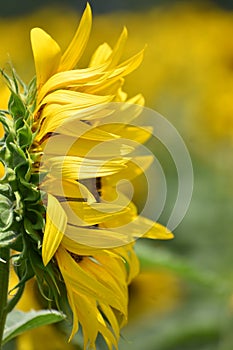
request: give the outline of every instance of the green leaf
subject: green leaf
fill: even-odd
[[[55,310],[44,310],[38,311],[32,310],[29,312],[13,311],[9,313],[7,318],[3,338],[3,344],[7,343],[7,342],[26,331],[40,327],[46,325],[54,323],[59,322],[65,319],[65,315]]]

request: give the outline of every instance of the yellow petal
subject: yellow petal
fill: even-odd
[[[46,266],[53,256],[59,246],[65,231],[67,222],[67,218],[65,213],[58,201],[54,196],[48,194],[48,201],[46,215],[46,222],[43,240],[42,247],[42,257],[44,265]]]
[[[124,83],[124,78],[120,78],[116,77],[118,78],[109,79],[101,81],[99,84],[89,84],[83,87],[83,91],[87,93],[93,94],[97,94],[106,95],[106,94],[111,95],[116,95],[118,90]]]
[[[107,132],[108,130],[110,131],[114,130],[114,133],[120,137],[125,139],[134,141],[134,143],[144,144],[151,136],[153,131],[153,128],[149,126],[144,126],[142,127],[120,123],[113,123],[111,124],[103,125],[103,128],[100,124],[99,128]]]
[[[2,162],[0,162],[0,179],[4,176],[5,172],[5,168]]]
[[[93,105],[98,104],[109,102],[113,99],[113,96],[101,96],[83,93],[83,92],[72,91],[68,90],[61,89],[56,91],[52,92],[44,98],[42,103],[45,104],[49,104],[51,103],[64,105],[67,104],[71,104],[75,103],[79,106],[80,110],[81,108],[85,108]]]
[[[71,156],[62,157],[58,156],[57,157],[49,158],[44,164],[44,169],[50,172],[51,176],[58,178],[71,179],[76,179],[80,180],[94,178],[111,175],[121,170],[125,167],[128,160],[127,158],[122,158],[106,160],[91,159]]]
[[[98,47],[92,56],[89,65],[89,67],[97,66],[101,64],[106,62],[111,54],[112,53],[112,49],[111,48],[107,43],[104,43],[99,46]]]
[[[152,163],[155,157],[151,156],[143,156],[139,157],[136,157],[132,160],[127,163],[127,167],[126,167],[117,173],[110,176],[102,179],[103,191],[102,190],[103,196],[109,192],[111,187],[115,186],[121,179],[126,179],[131,180],[140,175],[144,173],[149,168]]]
[[[39,28],[33,28],[31,31],[31,41],[34,58],[37,80],[37,86],[39,90],[45,82],[54,74],[57,72],[58,67],[60,63],[61,56],[61,52],[60,48],[56,42],[45,32]]]
[[[124,156],[132,152],[135,149],[131,146],[123,143],[119,140],[110,140],[107,142],[101,142],[93,140],[89,140],[81,137],[79,139],[77,134],[76,137],[71,137],[64,135],[56,135],[49,139],[46,145],[45,151],[47,155],[55,155],[62,156],[62,155],[83,157],[87,156],[91,158],[98,158],[115,157]],[[93,132],[93,137],[95,134]],[[89,138],[91,134],[90,132]]]
[[[128,95],[127,93],[122,90],[122,88],[119,88],[116,94],[116,96],[115,101],[118,102],[126,102]]]
[[[97,308],[95,298],[92,298],[76,291],[74,298],[75,305],[72,311],[77,314],[80,323],[82,327],[83,339],[83,349],[91,349],[96,350],[95,344],[99,329],[98,328],[98,318],[99,312]],[[75,334],[73,329],[70,339],[72,339],[73,335]]]
[[[48,79],[39,92],[38,97],[38,103],[41,103],[42,99],[50,92],[54,90],[66,87],[67,88],[75,84],[77,86],[81,86],[86,83],[90,82],[98,81],[99,78],[105,76],[104,70],[106,67],[106,63],[101,66],[91,68],[93,67],[83,69],[79,69],[59,72],[53,75]]]
[[[79,329],[79,319],[76,298],[77,300],[78,295],[77,293],[73,293],[73,292],[70,287],[68,282],[65,281],[66,286],[67,290],[68,301],[72,311],[73,315],[72,326],[72,330],[68,341],[72,340],[72,339]],[[60,248],[59,248],[57,253],[57,257],[59,254]]]
[[[130,244],[124,247],[120,247],[113,249],[115,250],[113,251],[122,256],[127,263],[129,267],[127,282],[129,284],[131,283],[132,279],[133,279],[139,274],[140,266],[140,264],[137,255],[134,250],[133,245],[134,244]]]
[[[124,48],[126,43],[127,37],[127,31],[126,27],[124,27],[122,32],[116,44],[113,49],[110,58],[109,56],[110,64],[108,68],[109,68],[113,67],[117,65],[123,53]]]
[[[83,256],[88,256],[98,253],[98,255],[102,255],[109,254],[114,256],[114,253],[110,253],[110,252],[97,247],[96,248],[87,246],[88,245],[81,244],[74,239],[71,238],[66,235],[64,235],[62,241],[62,246],[67,250],[75,254]],[[78,228],[75,229],[78,230]]]
[[[68,252],[61,248],[58,249],[56,256],[57,260],[62,274],[64,278],[73,290],[82,293],[87,296],[93,297],[94,299],[99,300],[110,305],[116,309],[124,313],[125,311],[124,303],[117,294],[116,296],[109,286],[103,284],[89,272],[84,270],[80,265],[80,263],[78,263],[72,258]]]
[[[130,58],[119,65],[118,65],[116,69],[114,69],[113,73],[110,74],[110,78],[119,75],[123,77],[131,73],[133,71],[138,68],[142,61],[143,60],[144,50],[141,50],[140,52]]]
[[[80,265],[85,271],[89,273],[94,277],[102,284],[106,286],[110,290],[122,301],[122,306],[125,310],[125,314],[126,313],[127,305],[127,290],[126,286],[125,275],[120,274],[122,275],[118,276],[118,278],[114,278],[110,272],[106,269],[106,265],[102,263],[98,260],[98,254],[97,256],[93,256],[91,259],[87,258],[83,259],[80,263]],[[104,263],[106,263],[112,259],[114,259],[112,257],[108,257],[106,262]]]
[[[117,339],[118,340],[119,340],[120,332],[120,327],[117,320],[116,316],[111,308],[107,305],[103,303],[99,303],[101,304],[99,305],[102,311],[108,320],[112,328]]]
[[[172,232],[169,229],[162,225],[156,222],[155,222],[148,231],[144,234],[143,233],[143,238],[158,239],[165,240],[174,238],[174,236]],[[149,219],[141,217],[141,224],[149,225],[152,223]]]
[[[59,71],[64,71],[68,70],[73,69],[75,65],[76,65],[83,53],[86,47],[89,37],[91,29],[92,21],[92,14],[90,5],[87,2],[87,5],[82,17],[78,28],[73,39],[63,55],[62,56],[61,63],[59,69]]]
[[[100,223],[105,222],[119,216],[128,215],[129,211],[128,207],[123,207],[118,205],[114,205],[109,203],[92,203],[92,204],[81,202],[70,202],[69,200],[66,202],[60,204],[65,211],[68,218],[68,223],[72,225],[81,226],[89,226],[96,225]]]
[[[136,104],[140,106],[144,106],[145,102],[145,100],[142,94],[139,94],[137,95],[132,98],[128,100],[127,101],[128,104]]]
[[[132,236],[131,232],[124,233],[122,234],[117,231],[119,230],[114,230],[98,228],[92,227],[94,228],[88,228],[78,227],[70,225],[67,225],[65,235],[69,238],[79,243],[80,244],[85,245],[91,248],[95,248],[110,249],[128,244],[134,240]]]
[[[61,182],[60,180],[52,179],[48,179],[41,184],[40,187],[42,190],[53,195],[57,197],[66,198],[66,200],[74,200],[72,199],[83,201],[90,203],[96,202],[95,198],[92,194],[87,188],[87,187],[80,183],[74,180],[64,180],[64,178]]]
[[[126,224],[124,226],[119,220],[118,226],[119,224],[118,228],[117,226],[113,229],[112,230],[110,226],[109,228],[110,223],[108,222],[107,222],[101,225],[108,228],[112,231],[117,232],[122,235],[127,235],[130,231],[133,238],[134,237],[135,239],[140,238],[144,238],[159,239],[163,240],[172,239],[174,236],[169,229],[158,223],[146,218],[141,216],[138,216]]]
[[[92,126],[88,125],[83,122],[85,120],[89,120],[97,118],[102,118],[110,113],[107,109],[105,110],[102,104],[109,102],[109,96],[104,96],[99,99],[97,95],[96,98],[91,100],[89,103],[86,100],[86,105],[80,105],[76,103],[64,105],[54,104],[50,104],[45,106],[41,115],[38,128],[39,130],[35,140],[39,141],[48,133],[54,132],[58,133],[65,134],[76,137],[83,135],[83,137],[89,139],[88,135],[95,134],[95,138],[101,140],[101,139],[106,140],[107,133],[102,134],[104,133],[100,131],[96,132],[95,133]],[[117,138],[117,136],[112,137],[114,135],[109,133],[107,139]],[[97,137],[96,133],[99,133],[99,137]],[[58,130],[56,129],[61,128]]]
[[[127,37],[127,30],[125,26],[117,42],[112,50],[109,45],[105,43],[99,46],[93,55],[90,62],[89,66],[95,66],[101,64],[105,62],[108,62],[108,69],[113,67],[117,65],[122,55],[126,41]]]
[[[127,294],[128,289],[127,291],[126,279],[127,273],[126,269],[125,262],[122,258],[122,256],[119,260],[119,255],[114,256],[111,251],[111,254],[95,254],[93,256],[96,261],[103,266],[104,266],[105,270],[113,277],[118,284],[121,284],[122,290]],[[123,249],[129,249],[124,247],[123,247]],[[109,249],[108,252],[109,253]]]

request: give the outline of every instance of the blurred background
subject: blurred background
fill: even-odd
[[[94,49],[105,40],[113,46],[124,24],[128,27],[129,36],[125,57],[137,52],[147,44],[144,62],[127,80],[125,90],[131,95],[142,92],[146,99],[146,105],[162,114],[174,125],[184,139],[192,159],[195,179],[193,197],[185,218],[175,231],[175,240],[167,242],[142,241],[136,244],[141,261],[141,275],[130,285],[129,324],[123,329],[119,350],[233,350],[233,276],[232,259],[233,236],[232,232],[233,168],[232,160],[233,126],[233,1],[207,1],[107,0],[92,0],[94,18],[92,36],[81,64],[85,65]],[[2,69],[12,64],[26,83],[34,74],[33,62],[29,39],[29,30],[37,25],[48,31],[64,48],[73,35],[86,1],[74,0],[37,0],[1,1],[0,24],[0,65]],[[44,327],[21,336],[5,348],[22,350],[79,349],[79,335],[73,344],[66,345],[66,325]],[[153,149],[165,172],[168,188],[167,203],[159,221],[165,224],[175,199],[177,188],[177,176],[175,167],[166,150],[158,142]],[[20,305],[21,309],[39,308],[37,295],[32,283]],[[1,81],[0,86],[0,106],[5,109],[7,103],[7,93]],[[135,199],[139,206],[143,204],[140,195],[136,194]],[[106,348],[100,342],[101,350]]]

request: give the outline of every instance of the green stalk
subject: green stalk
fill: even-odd
[[[10,263],[9,265],[10,256],[10,252],[9,248],[0,248],[0,287],[0,338],[0,350],[2,349],[2,341],[4,330],[6,320],[7,312],[8,287],[9,281],[9,269]]]

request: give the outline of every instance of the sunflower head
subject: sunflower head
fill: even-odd
[[[87,5],[76,33],[64,53],[50,35],[39,28],[34,28],[31,33],[31,41],[35,64],[36,78],[27,86],[21,82],[14,72],[11,79],[4,72],[11,94],[7,111],[1,111],[1,119],[5,133],[1,141],[1,159],[5,169],[0,188],[1,204],[1,242],[15,250],[14,263],[20,286],[35,275],[38,281],[41,292],[50,300],[54,300],[60,308],[64,307],[67,300],[73,316],[72,338],[81,325],[84,339],[84,348],[90,347],[94,349],[98,335],[102,335],[109,349],[117,346],[121,327],[127,322],[128,284],[139,272],[139,263],[134,250],[134,240],[141,236],[156,239],[166,239],[173,238],[171,232],[159,224],[138,215],[136,206],[122,193],[118,191],[117,185],[120,179],[130,180],[144,171],[151,163],[151,157],[136,156],[135,148],[149,139],[151,132],[150,126],[140,128],[132,122],[140,113],[145,100],[141,94],[129,98],[123,90],[125,77],[140,65],[143,55],[143,50],[121,63],[121,58],[127,38],[127,30],[124,28],[113,49],[106,43],[101,44],[93,54],[87,68],[79,68],[78,64],[87,44],[91,28],[91,8]]]

